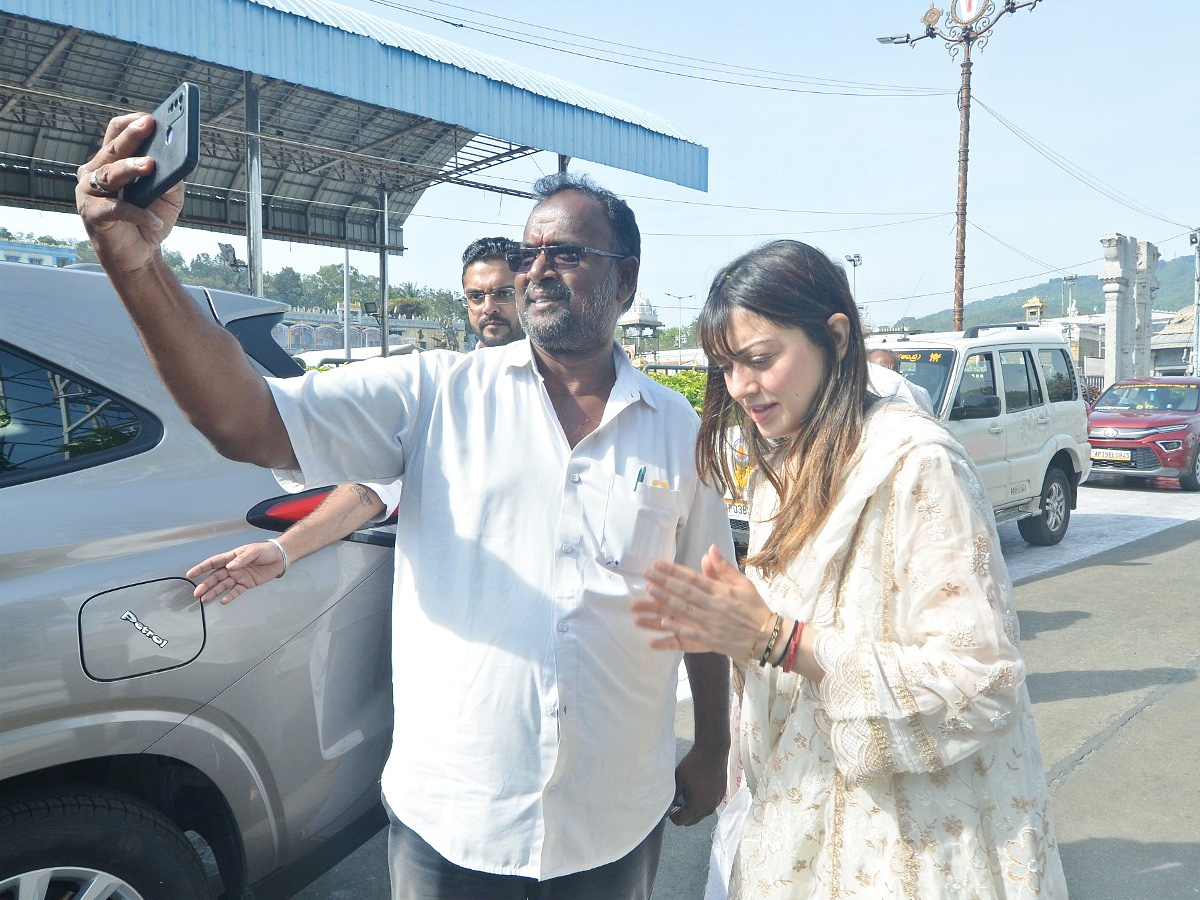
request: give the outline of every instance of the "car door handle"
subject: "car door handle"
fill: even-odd
[[[1036,421],[1038,425],[1044,425],[1050,423],[1050,419],[1047,415],[1047,417],[1039,417]]]
[[[988,429],[989,433],[996,434],[1002,433],[1004,429],[1002,425],[998,424],[992,424]]]

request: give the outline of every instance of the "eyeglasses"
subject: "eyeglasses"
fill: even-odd
[[[477,308],[483,305],[486,299],[490,297],[495,304],[500,305],[512,304],[515,300],[516,292],[512,286],[499,288],[489,291],[468,291],[464,293],[463,307]]]
[[[575,268],[580,264],[584,254],[590,254],[617,259],[624,259],[627,255],[579,245],[549,245],[540,247],[523,247],[504,255],[511,271],[515,273],[528,273],[539,254],[545,252],[548,265],[559,271]]]

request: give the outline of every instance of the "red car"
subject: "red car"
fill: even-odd
[[[1091,446],[1092,474],[1116,474],[1145,478],[1168,477],[1178,478],[1183,491],[1200,491],[1200,377],[1155,377],[1120,381],[1108,388],[1093,405],[1089,414],[1089,442]]]

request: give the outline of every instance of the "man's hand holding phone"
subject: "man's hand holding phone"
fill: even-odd
[[[152,115],[136,113],[116,117],[109,121],[101,148],[95,156],[78,168],[76,194],[77,208],[97,254],[110,274],[140,270],[159,255],[159,246],[176,222],[182,208],[184,196],[183,177],[195,167],[198,154],[186,154],[172,161],[173,171],[164,178],[156,176],[158,160],[146,154],[165,134]],[[154,187],[154,191],[139,193],[137,198],[147,204],[144,208],[128,199],[128,190],[135,182]],[[187,127],[188,134],[175,136],[198,148],[198,131]]]

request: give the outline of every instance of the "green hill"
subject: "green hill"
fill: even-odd
[[[1025,319],[1023,304],[1036,295],[1045,303],[1046,317],[1057,317],[1065,314],[1066,294],[1061,277],[1043,283],[1010,294],[967,303],[964,308],[964,322],[966,326],[991,322],[1017,322]],[[1153,302],[1154,310],[1176,311],[1194,302],[1195,259],[1191,254],[1160,262],[1156,273],[1160,285]],[[1104,298],[1098,276],[1077,276],[1073,291],[1077,309],[1082,313],[1103,311]],[[904,317],[894,324],[922,331],[947,331],[953,328],[953,311],[948,309],[922,317]]]

